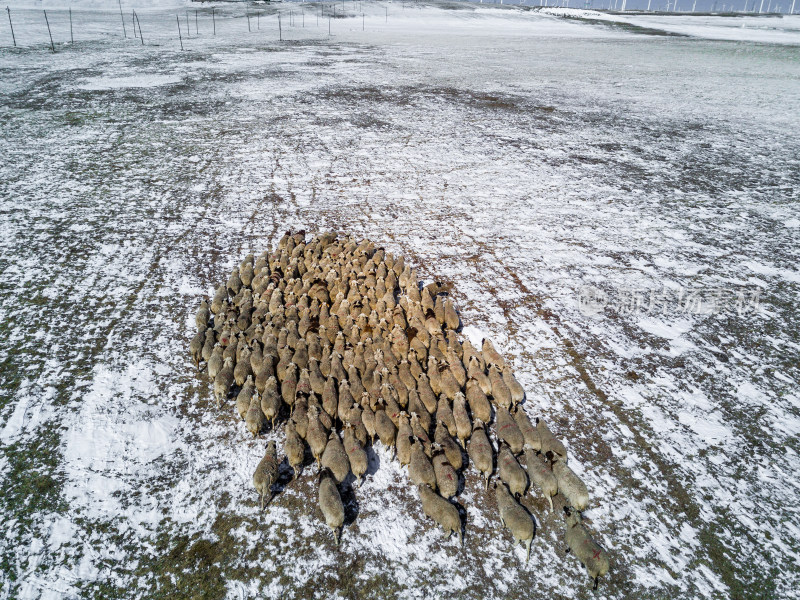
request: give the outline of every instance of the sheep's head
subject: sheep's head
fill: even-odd
[[[568,506],[564,506],[565,517],[566,523],[568,527],[573,527],[577,525],[581,522],[581,516],[579,512],[573,508]]]

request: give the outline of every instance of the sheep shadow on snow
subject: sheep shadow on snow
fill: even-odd
[[[351,473],[339,487],[341,498],[345,512],[343,525],[346,527],[354,523],[360,511],[360,504],[357,499],[353,484],[355,480]]]
[[[367,470],[362,479],[366,479],[366,476],[371,476],[376,474],[380,468],[381,464],[381,459],[375,451],[372,444],[369,444],[364,448],[368,458],[367,465]]]
[[[294,475],[294,471],[290,466],[286,457],[284,456],[279,465],[278,470],[278,480],[273,484],[272,489],[274,494],[273,499],[283,492],[288,485],[292,482]]]

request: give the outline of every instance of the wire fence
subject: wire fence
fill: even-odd
[[[408,10],[418,5],[414,0],[399,3],[374,0],[344,0],[336,2],[300,2],[258,7],[236,4],[229,6],[202,6],[171,10],[126,8],[120,0],[115,10],[59,8],[43,10],[6,7],[5,26],[0,34],[0,52],[9,48],[46,48],[53,52],[75,45],[93,42],[113,42],[122,40],[144,46],[173,47],[178,50],[192,50],[196,40],[224,42],[245,34],[282,41],[335,35],[337,21],[346,20],[346,29],[366,31],[368,24],[380,22],[387,23],[394,10]]]
[[[221,43],[243,35],[260,36],[265,40],[283,41],[329,37],[344,29],[351,31],[368,31],[389,23],[390,17],[431,4],[414,0],[388,1],[384,0],[338,0],[334,2],[296,2],[257,6],[242,2],[223,5],[190,7],[177,9],[133,8],[119,0],[116,9],[49,8],[45,10],[29,8],[6,8],[6,25],[0,28],[0,52],[13,48],[41,48],[54,52],[76,44],[125,40],[143,46],[173,47],[177,50],[193,50],[199,40]],[[533,9],[551,7],[591,8],[613,11],[627,11],[627,0],[511,0],[508,4],[523,5]],[[757,15],[773,9],[773,0],[747,0],[740,9],[734,11],[732,2],[726,6],[737,14]],[[656,0],[647,0],[647,8],[629,12],[662,13],[662,9],[655,9]],[[785,14],[794,14],[796,0],[791,0],[791,6],[776,5]],[[693,14],[696,7],[696,0],[686,0],[687,8],[682,14]],[[666,8],[672,8],[672,14],[680,14],[677,0],[668,0]],[[486,3],[501,4],[505,0],[493,1]]]

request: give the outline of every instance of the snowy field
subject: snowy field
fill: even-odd
[[[563,14],[465,4],[348,3],[331,21],[317,3],[250,7],[251,33],[241,5],[215,5],[217,36],[212,36],[211,4],[185,9],[124,4],[127,40],[114,3],[73,3],[73,46],[65,4],[45,4],[57,51],[51,53],[41,3],[10,4],[18,46],[13,48],[6,20],[0,33],[0,465],[0,598],[643,598],[800,598],[799,444],[800,272],[800,36],[797,17],[747,19],[780,31],[754,40],[748,27],[725,30],[722,17],[636,17],[636,27],[619,27],[582,11]],[[349,519],[338,551],[316,507],[313,468],[283,490],[262,517],[250,480],[264,443],[250,439],[230,408],[216,410],[206,378],[196,374],[187,354],[197,305],[245,255],[275,245],[287,228],[368,236],[419,266],[422,277],[450,282],[470,336],[492,335],[528,391],[527,413],[545,416],[566,444],[593,500],[585,516],[613,562],[597,593],[576,558],[564,555],[563,522],[539,497],[524,500],[539,522],[530,564],[500,524],[492,493],[484,493],[472,468],[459,501],[468,512],[464,550],[425,520],[404,471],[378,446],[367,482],[349,496]],[[132,37],[131,8],[137,9],[146,44]],[[182,18],[185,51],[180,51],[175,14]],[[690,37],[644,34],[674,29]]]

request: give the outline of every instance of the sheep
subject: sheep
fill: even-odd
[[[474,379],[468,379],[466,386],[466,399],[473,418],[480,419],[485,423],[490,423],[492,414],[490,402],[481,387],[478,381]]]
[[[360,398],[362,394],[365,390],[359,374],[359,372],[355,365],[351,365],[348,369],[348,380],[341,383],[347,383],[349,391],[354,403],[356,398]],[[342,391],[340,385],[340,396]]]
[[[511,394],[512,402],[515,406],[523,401],[525,396],[525,392],[524,389],[514,375],[510,366],[506,365],[502,371],[502,376]]]
[[[213,329],[210,328],[205,331],[205,340],[201,352],[201,360],[208,363],[214,354],[214,351],[216,347],[216,337]],[[219,357],[221,358],[221,347]]]
[[[381,397],[383,401],[384,410],[396,427],[398,423],[398,417],[401,411],[401,409],[395,397],[395,393],[393,386],[389,385],[385,385],[381,394]]]
[[[266,445],[266,450],[265,454],[257,466],[253,476],[253,484],[260,496],[260,510],[264,509],[265,505],[271,501],[273,496],[272,485],[276,483],[278,478],[278,464],[276,445],[275,441],[269,441]],[[265,504],[264,500],[268,493],[269,497]]]
[[[292,362],[297,365],[300,370],[306,369],[308,367],[309,355],[305,341],[301,338],[295,343],[295,352],[292,357]]]
[[[487,363],[491,365],[496,365],[501,369],[505,366],[505,362],[502,356],[494,347],[492,343],[487,337],[482,340],[482,354]]]
[[[556,438],[549,429],[544,421],[536,417],[536,427],[539,434],[541,448],[541,452],[547,456],[553,462],[559,461],[568,462],[566,449],[561,441]]]
[[[220,285],[215,292],[215,294],[210,307],[212,313],[216,315],[220,313],[224,302],[227,298],[227,290],[224,285]]]
[[[446,328],[453,330],[458,330],[460,324],[460,320],[452,299],[448,297],[444,304],[445,314]]]
[[[327,412],[323,410],[318,400],[315,396],[311,395],[308,399],[309,401],[309,406],[316,406],[318,418],[325,429],[326,433],[332,430],[334,424],[333,420]]]
[[[223,351],[223,360],[229,358],[233,361],[234,365],[238,354],[239,342],[239,336],[232,336],[229,343],[225,347]],[[224,336],[220,339],[224,340]]]
[[[532,482],[540,489],[550,505],[551,511],[554,511],[552,497],[558,493],[558,481],[550,468],[544,461],[541,455],[537,453],[531,448],[526,445],[525,452],[526,464],[528,474]]]
[[[319,468],[321,468],[320,459],[327,445],[328,435],[319,418],[319,409],[315,406],[310,406],[307,411],[308,415],[308,422],[306,440],[311,448],[312,454],[316,460]]]
[[[340,544],[341,532],[344,522],[344,508],[335,479],[332,473],[329,469],[321,469],[319,476],[318,501],[322,513],[327,525],[333,530],[335,542],[337,546]]]
[[[439,373],[439,380],[442,393],[450,400],[454,399],[456,394],[461,391],[461,386],[453,372],[452,367],[447,364]]]
[[[424,450],[423,444],[420,439],[415,437],[411,447],[408,469],[409,473],[409,479],[415,484],[429,484],[431,488],[436,489],[436,476],[433,467]]]
[[[281,395],[284,402],[292,408],[296,398],[296,392],[298,377],[298,373],[297,366],[291,363],[287,367],[285,377],[281,383]]]
[[[436,314],[434,300],[431,294],[431,290],[427,288],[423,288],[421,295],[421,299],[422,310],[427,313],[432,310]],[[442,311],[442,318],[436,315],[438,321],[440,325],[444,325],[444,316]]]
[[[437,405],[437,399],[429,383],[428,377],[425,373],[421,373],[417,380],[417,390],[420,400],[425,407],[428,413],[432,415],[436,413]]]
[[[432,424],[432,420],[431,413],[429,413],[421,401],[416,391],[417,390],[409,390],[409,400],[407,410],[408,414],[416,414],[422,427],[425,431],[429,431]]]
[[[400,363],[398,367],[398,376],[407,389],[416,389],[416,380],[411,372],[410,367],[408,360],[405,357]],[[404,357],[407,353],[403,354]]]
[[[411,449],[411,439],[413,436],[413,431],[411,427],[407,413],[401,412],[398,425],[398,432],[396,438],[396,455],[401,465],[408,465],[410,461]]]
[[[438,362],[434,356],[429,356],[428,360],[427,377],[430,386],[435,395],[439,396],[442,394],[441,381]]]
[[[341,356],[338,352],[334,352],[331,356],[331,364],[330,377],[334,378],[339,382],[347,379],[347,374],[341,362]]]
[[[255,384],[260,393],[263,393],[266,383],[271,377],[275,377],[276,374],[272,356],[269,355],[265,355],[255,371]]]
[[[464,448],[466,441],[471,436],[472,424],[467,409],[465,396],[459,391],[455,397],[453,403],[453,415],[456,426],[459,441]]]
[[[312,390],[315,394],[322,395],[326,381],[325,377],[320,370],[319,362],[313,358],[309,360],[309,380]]]
[[[238,358],[234,369],[234,379],[236,384],[240,386],[243,385],[247,377],[254,374],[250,363],[250,351],[246,349],[241,354],[241,358]]]
[[[234,378],[233,373],[234,367],[232,358],[226,358],[222,368],[217,374],[214,380],[214,395],[216,399],[216,402],[218,409],[221,405],[222,401],[226,399],[227,397]]]
[[[353,409],[355,401],[350,391],[349,385],[347,379],[339,385],[338,397],[339,399],[337,409],[337,416],[341,424],[346,422]]]
[[[190,351],[193,361],[198,369],[202,358],[202,354],[205,343],[206,334],[204,329],[200,331],[196,332],[190,343]]]
[[[532,423],[525,412],[524,408],[517,406],[513,413],[513,417],[523,436],[525,445],[535,450],[541,450],[541,443],[538,430],[536,428]]]
[[[252,398],[255,393],[255,388],[253,383],[252,376],[249,376],[245,382],[245,383],[239,392],[236,399],[236,409],[241,419],[244,420]]]
[[[338,401],[337,382],[333,377],[329,377],[324,386],[323,393],[321,397],[322,405],[323,410],[332,418],[336,418],[338,414]]]
[[[413,433],[422,443],[426,454],[429,456],[431,455],[431,442],[427,428],[423,426],[418,414],[412,412],[410,422]]]
[[[512,398],[511,393],[503,378],[501,371],[497,367],[496,365],[492,364],[489,368],[489,377],[492,388],[492,397],[496,405],[505,408],[507,411],[512,405]]]
[[[591,536],[582,523],[580,512],[564,507],[566,525],[565,540],[568,546],[566,552],[572,551],[585,567],[589,575],[594,581],[593,590],[597,590],[600,577],[606,575],[609,570],[609,560],[605,551]]]
[[[478,419],[476,419],[472,434],[467,445],[467,453],[478,471],[481,472],[485,479],[485,486],[488,490],[489,479],[493,470],[493,464],[494,452],[483,427],[483,423]]]
[[[305,446],[296,429],[295,423],[290,420],[284,426],[285,437],[284,446],[284,452],[287,457],[289,465],[293,470],[293,480],[295,480],[299,474],[304,459],[305,451]]]
[[[587,487],[583,482],[565,462],[558,461],[553,464],[553,473],[557,479],[559,491],[564,495],[570,505],[579,511],[585,510],[588,506],[589,500]]]
[[[356,437],[355,432],[355,428],[348,422],[345,427],[344,432],[344,447],[347,454],[352,472],[357,479],[358,485],[360,487],[363,475],[366,473],[368,466],[368,457],[362,445]]]
[[[462,449],[449,434],[445,425],[437,421],[434,438],[435,442],[441,446],[446,456],[449,463],[457,470],[461,469],[463,465]]]
[[[498,471],[500,479],[507,484],[510,491],[517,498],[525,494],[528,486],[528,478],[524,469],[520,466],[507,444],[501,443],[498,454]]]
[[[275,425],[275,421],[279,416],[282,405],[281,398],[279,394],[277,381],[274,377],[270,377],[270,379],[266,382],[260,403],[261,409],[264,415],[270,422],[273,429]]]
[[[362,447],[366,446],[369,440],[369,436],[366,428],[363,423],[362,416],[363,412],[361,408],[357,406],[355,406],[350,410],[346,421],[346,425],[350,425],[352,427],[355,439],[360,443]]]
[[[502,524],[511,532],[515,542],[523,542],[526,547],[526,564],[529,560],[531,544],[535,533],[535,522],[525,508],[516,501],[503,481],[499,483],[495,482],[496,499]]]
[[[451,436],[456,437],[457,435],[457,428],[450,404],[447,398],[442,394],[439,398],[436,414],[437,422],[442,422],[446,427]]]
[[[375,426],[376,434],[387,449],[390,449],[394,447],[397,431],[395,425],[387,414],[383,407],[379,407],[375,412]]]
[[[459,542],[463,547],[463,537],[461,520],[458,509],[451,503],[436,493],[432,488],[424,484],[422,484],[417,487],[423,509],[424,514],[433,520],[442,527],[448,538],[455,532],[459,538]]]
[[[442,496],[447,499],[455,496],[458,490],[458,475],[453,467],[449,462],[443,449],[440,444],[434,444],[432,461],[438,489]]]
[[[276,374],[279,382],[283,383],[287,376],[287,371],[291,364],[291,349],[287,348],[279,350],[279,359],[276,367],[275,368]]]
[[[368,402],[362,405],[362,410],[361,419],[369,438],[370,443],[373,442],[377,434],[375,426],[375,414],[370,407]],[[364,393],[365,396],[369,397],[368,393]]]
[[[485,395],[491,395],[492,388],[491,387],[491,382],[484,370],[484,366],[476,355],[472,355],[469,359],[468,366],[468,378],[476,381]]]
[[[303,368],[300,372],[295,390],[296,397],[300,395],[307,396],[312,393],[312,389],[310,384],[310,380],[309,373],[307,369]]]
[[[252,371],[254,375],[261,369],[264,358],[263,351],[259,342],[255,338],[251,341],[248,341],[251,349],[249,358]],[[257,336],[259,340],[261,336]]]
[[[331,479],[338,496],[337,481],[348,481],[351,469],[360,486],[368,466],[365,444],[377,437],[409,468],[409,479],[453,509],[446,499],[458,493],[459,471],[470,457],[487,486],[494,471],[495,450],[489,423],[503,442],[498,449],[498,482],[512,497],[525,494],[527,486],[550,477],[541,487],[550,504],[560,482],[547,463],[532,450],[542,446],[542,433],[518,407],[525,395],[511,368],[488,339],[479,351],[454,331],[460,325],[453,301],[435,284],[419,286],[416,272],[368,242],[332,236],[310,240],[288,233],[281,249],[245,259],[215,297],[210,310],[190,348],[195,365],[208,364],[213,382],[224,370],[227,358],[233,369],[238,412],[256,436],[264,429],[265,421],[279,424],[284,400],[293,407],[284,430],[284,450],[295,480],[301,476],[306,442],[311,446],[322,479]],[[564,463],[557,441],[546,444],[545,452]],[[522,449],[529,453],[527,474],[514,456]],[[215,392],[219,402],[231,393],[229,388]],[[460,518],[451,530],[460,530]],[[256,396],[259,405],[250,410]]]
[[[251,400],[247,413],[245,415],[245,422],[247,430],[255,437],[266,427],[266,418],[261,408],[257,393],[254,393]]]
[[[449,368],[460,389],[461,389],[465,386],[467,379],[467,373],[461,360],[453,348],[448,347],[446,356]]]
[[[308,401],[304,398],[298,398],[295,403],[294,409],[291,416],[291,420],[295,425],[296,430],[302,439],[306,438],[309,420],[308,417]]]
[[[498,407],[496,414],[496,431],[498,438],[506,442],[509,446],[515,455],[519,454],[523,449],[525,440],[521,431],[507,409],[503,407]]]
[[[336,431],[331,431],[325,448],[321,457],[320,464],[323,468],[329,468],[338,483],[342,483],[350,472],[350,465],[348,456],[340,439]]]
[[[252,264],[248,262],[243,265],[240,272],[240,277],[242,284],[246,287],[250,287],[251,284],[254,277],[254,270]]]

